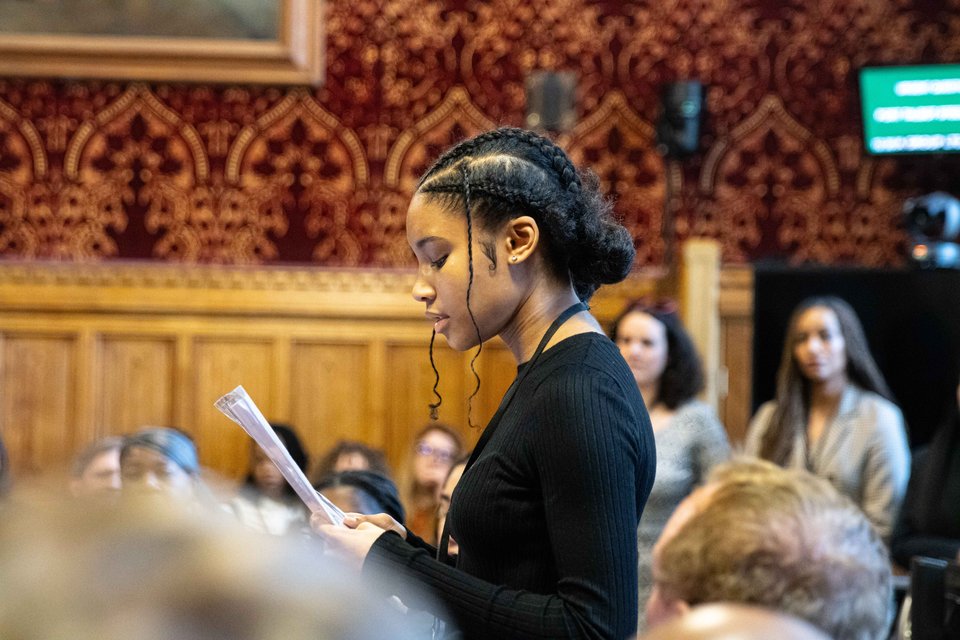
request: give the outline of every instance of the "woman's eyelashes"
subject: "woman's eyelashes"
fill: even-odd
[[[448,257],[449,256],[445,255],[435,260],[430,262],[431,267],[438,270],[443,267]]]

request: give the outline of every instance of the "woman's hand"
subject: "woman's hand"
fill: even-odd
[[[355,513],[347,513],[344,521],[344,525],[351,529],[356,528],[363,522],[367,522],[387,531],[393,531],[399,535],[405,540],[407,536],[407,530],[393,518],[390,515],[383,513],[372,515],[366,515]]]
[[[355,529],[328,524],[321,517],[318,521],[315,517],[311,517],[311,526],[322,536],[327,552],[336,555],[347,565],[358,571],[362,570],[364,561],[374,543],[385,531],[381,528],[367,522],[360,522]]]
[[[347,513],[342,527],[329,524],[327,520],[322,514],[313,514],[310,521],[311,527],[322,536],[329,551],[339,556],[349,565],[360,571],[370,549],[378,538],[386,531],[393,531],[406,538],[406,530],[390,516],[386,514],[367,515]]]

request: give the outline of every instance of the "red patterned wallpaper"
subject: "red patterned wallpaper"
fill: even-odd
[[[133,259],[227,263],[309,263],[332,266],[400,266],[410,262],[403,231],[403,213],[415,178],[438,152],[457,139],[499,124],[523,124],[525,76],[537,69],[574,70],[578,75],[578,125],[560,140],[575,158],[594,167],[637,240],[639,266],[663,263],[664,196],[669,181],[676,209],[672,241],[694,234],[720,238],[727,262],[761,260],[876,265],[902,262],[904,238],[898,219],[903,197],[939,188],[957,192],[958,158],[873,159],[862,152],[856,71],[863,65],[960,60],[960,0],[661,0],[655,3],[608,0],[512,0],[425,2],[418,0],[334,0],[328,4],[326,84],[320,89],[139,84],[0,79],[0,256],[72,260]],[[709,87],[700,153],[667,166],[652,148],[661,86],[668,81],[697,77]]]

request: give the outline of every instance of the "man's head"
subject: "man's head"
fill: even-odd
[[[106,437],[95,442],[82,451],[74,460],[71,472],[70,488],[73,495],[79,497],[116,494],[121,489],[120,466],[120,451],[123,440],[119,437]]]
[[[759,605],[807,619],[837,640],[870,640],[883,637],[889,620],[892,593],[890,567],[885,547],[860,510],[825,481],[803,471],[786,470],[760,461],[739,461],[720,467],[704,486],[692,493],[675,511],[654,549],[654,588],[647,606],[648,622],[653,626],[687,610],[692,605],[715,602],[734,602]]]

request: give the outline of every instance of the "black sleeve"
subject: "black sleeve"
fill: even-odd
[[[545,595],[509,589],[476,578],[435,561],[426,551],[412,548],[395,535],[382,535],[372,547],[364,565],[364,575],[376,575],[384,569],[412,580],[424,587],[446,612],[433,608],[433,612],[454,622],[467,638],[529,639],[534,638],[625,638],[635,634],[637,621],[637,557],[638,491],[649,492],[649,486],[638,487],[638,465],[648,465],[643,476],[646,485],[652,484],[656,452],[645,450],[637,433],[645,417],[637,416],[609,376],[599,374],[592,376],[552,377],[536,392],[536,464],[542,487],[549,539],[558,572],[557,592]],[[430,602],[409,602],[400,594],[406,605],[430,607]]]
[[[922,488],[926,481],[926,474],[932,471],[927,463],[929,458],[929,449],[925,448],[913,455],[912,471],[904,501],[891,538],[891,554],[898,565],[908,570],[913,557],[920,556],[950,560],[955,560],[960,552],[960,540],[927,534],[921,531],[919,525],[919,512],[923,507],[920,501],[940,500],[940,495],[923,495]]]

